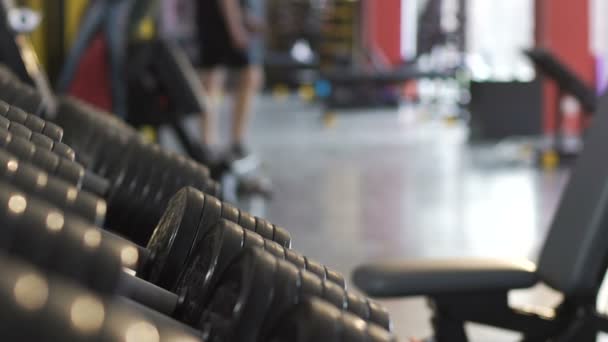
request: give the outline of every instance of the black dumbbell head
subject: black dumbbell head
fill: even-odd
[[[164,288],[168,288],[177,278],[181,269],[185,265],[197,233],[202,212],[205,205],[205,200],[201,193],[191,188],[184,188],[173,197],[157,226],[147,246],[155,261],[153,265],[146,275],[148,280]]]
[[[284,314],[282,320],[277,323],[271,333],[260,340],[278,342],[314,342],[318,341],[337,342],[347,341],[352,342],[396,342],[396,338],[387,331],[368,323],[353,315],[339,310],[330,304],[317,298],[311,297],[304,300],[299,304]]]

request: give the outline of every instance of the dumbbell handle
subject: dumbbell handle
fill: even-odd
[[[82,183],[83,183],[83,188],[106,199],[110,189],[110,182],[104,178],[97,175],[87,170],[84,175]]]
[[[134,301],[168,316],[172,316],[178,307],[180,302],[180,297],[174,293],[166,290],[142,279],[123,272],[118,290],[119,294]]]
[[[131,247],[137,249],[137,263],[134,265],[128,265],[122,264],[129,269],[130,269],[138,274],[146,272],[147,266],[154,262],[154,255],[150,250],[146,248],[136,244],[127,239],[120,236],[109,231],[104,229],[99,229],[102,236],[103,240],[109,240],[115,246],[119,246],[119,248],[125,248]]]

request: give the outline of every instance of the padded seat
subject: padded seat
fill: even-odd
[[[364,292],[373,297],[397,297],[424,295],[475,294],[505,291],[513,289],[527,288],[535,285],[538,281],[535,264],[526,260],[470,258],[472,259],[417,260],[365,265],[359,267],[354,271],[353,279],[356,285]]]

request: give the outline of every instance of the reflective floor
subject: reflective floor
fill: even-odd
[[[265,206],[263,215],[275,223],[287,227],[293,236],[294,248],[348,275],[361,262],[386,258],[414,258],[459,256],[528,257],[535,260],[567,176],[564,171],[542,173],[525,162],[527,150],[519,145],[504,144],[472,148],[466,144],[466,132],[460,124],[446,122],[418,110],[384,111],[368,111],[338,115],[331,128],[324,125],[319,108],[293,100],[276,102],[264,97],[259,105],[251,130],[252,149],[264,160],[266,173],[274,181],[275,198]],[[429,313],[422,298],[384,302],[391,311],[397,333],[402,339],[409,336],[426,336],[430,334]],[[547,288],[539,287],[531,291],[522,291],[512,295],[512,302],[529,305],[553,305],[560,297]],[[473,341],[517,341],[517,335],[477,326],[470,329]]]
[[[338,115],[332,128],[323,126],[319,109],[292,101],[281,104],[263,101],[253,124],[252,141],[255,151],[266,161],[268,173],[276,186],[276,197],[268,206],[266,216],[272,221],[288,228],[293,236],[295,248],[347,274],[358,264],[368,260],[387,258],[412,258],[466,256],[536,257],[566,178],[565,172],[543,173],[520,161],[518,149],[501,146],[471,148],[465,143],[466,133],[462,127],[412,111],[371,111]],[[400,337],[425,336],[430,333],[429,313],[422,298],[386,302],[393,315],[396,331]],[[552,304],[560,298],[548,289],[539,288],[513,295],[513,303]],[[474,326],[471,332],[474,341],[516,341],[517,335]]]

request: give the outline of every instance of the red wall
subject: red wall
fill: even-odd
[[[536,0],[536,42],[538,46],[550,50],[571,68],[589,84],[594,84],[595,74],[595,63],[590,50],[590,25],[589,0]],[[557,89],[552,83],[545,82],[544,89],[544,127],[545,133],[556,132],[555,121]]]
[[[366,0],[363,12],[366,17],[368,29],[367,34],[370,41],[369,43],[383,53],[390,63],[395,64],[400,63],[402,59],[401,54],[401,0]]]

